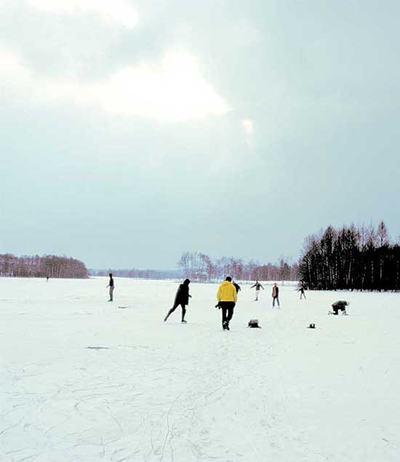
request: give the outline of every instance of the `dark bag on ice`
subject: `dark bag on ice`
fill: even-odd
[[[259,326],[258,321],[259,323],[258,319],[251,319],[248,323],[248,327],[253,328],[261,328],[261,326]]]

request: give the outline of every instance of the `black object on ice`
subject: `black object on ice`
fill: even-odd
[[[261,328],[261,326],[257,323],[259,322],[258,319],[251,319],[248,323],[248,327],[253,328]]]
[[[315,329],[315,323],[310,323],[308,327],[308,328]]]
[[[95,350],[102,350],[109,349],[109,347],[101,346],[88,346],[85,348]]]

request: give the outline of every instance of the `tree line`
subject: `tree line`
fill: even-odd
[[[252,260],[246,261],[240,258],[228,257],[222,257],[214,260],[204,253],[198,252],[190,252],[186,251],[182,255],[178,263],[178,267],[182,270],[183,277],[198,281],[209,281],[220,280],[229,275],[237,280],[298,280],[298,263],[290,264],[283,256],[278,264],[261,264]]]
[[[0,277],[34,277],[69,278],[88,278],[88,272],[85,264],[78,260],[71,258],[51,255],[39,256],[25,256],[17,257],[11,254],[0,254]]]
[[[312,235],[306,238],[305,245],[299,264],[299,277],[309,289],[331,290],[346,289],[387,291],[392,290],[400,290],[400,245],[396,243],[391,243],[386,225],[382,220],[375,229],[374,225],[357,227],[355,225],[345,226],[340,229],[329,226],[318,235]]]

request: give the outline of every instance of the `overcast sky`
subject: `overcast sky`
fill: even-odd
[[[283,255],[298,260],[305,237],[331,225],[378,223],[383,218],[394,241],[400,234],[400,167],[399,156],[400,64],[399,0],[307,0],[198,0],[0,0],[0,196],[0,253],[65,255],[80,259],[90,268],[175,268],[183,251],[200,251],[213,257],[230,256],[274,263]]]

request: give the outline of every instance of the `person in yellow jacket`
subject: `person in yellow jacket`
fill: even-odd
[[[234,309],[237,299],[237,292],[235,287],[232,283],[232,278],[228,276],[225,280],[219,287],[217,293],[218,306],[222,311],[222,326],[223,330],[229,330],[229,323],[233,316]]]

